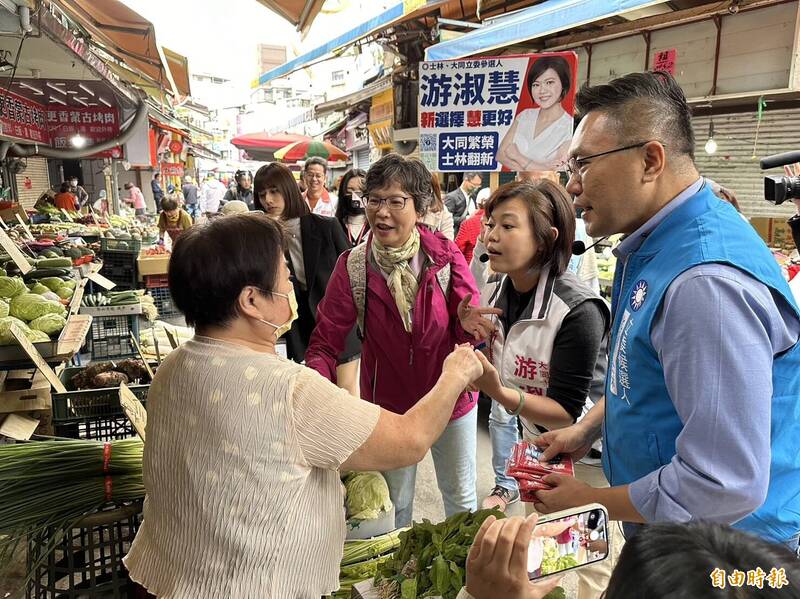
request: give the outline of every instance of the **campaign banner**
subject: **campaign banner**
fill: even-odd
[[[573,131],[577,70],[577,55],[572,52],[551,53],[422,62],[419,67],[419,142],[420,158],[430,170],[443,172],[474,171],[545,171],[564,170]]]
[[[43,106],[33,101],[18,95],[11,91],[5,90],[0,96],[0,131],[3,135],[21,140],[48,144],[49,136],[45,114],[45,110]]]
[[[119,135],[120,127],[118,112],[115,107],[86,107],[78,108],[50,104],[47,108],[47,120],[51,145],[56,148],[71,148],[70,139],[78,134],[86,138],[86,147],[115,138]],[[117,158],[121,157],[121,152],[118,147],[99,153],[96,157],[108,157]]]

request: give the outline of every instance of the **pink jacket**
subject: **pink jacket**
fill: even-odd
[[[456,343],[473,342],[472,338],[462,328],[457,315],[458,304],[467,294],[472,293],[473,304],[477,305],[480,297],[473,278],[463,256],[453,242],[423,226],[419,226],[422,250],[429,259],[427,268],[422,274],[413,314],[412,333],[406,332],[394,300],[381,273],[368,260],[366,310],[360,381],[362,398],[395,413],[403,414],[431,390],[441,374],[443,362]],[[306,353],[306,365],[335,383],[337,357],[342,352],[347,335],[355,325],[357,315],[352,296],[346,262],[348,251],[342,254],[329,281],[324,298],[318,306],[316,326]],[[464,393],[457,402],[451,419],[458,419],[476,406],[474,394]],[[445,294],[436,278],[436,274],[448,262],[452,267],[449,299]],[[371,232],[366,243],[371,245]],[[371,255],[368,245],[367,256]]]

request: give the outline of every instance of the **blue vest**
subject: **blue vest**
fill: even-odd
[[[730,205],[717,199],[707,185],[667,216],[615,272],[612,308],[613,318],[609,370],[606,385],[603,464],[606,475],[612,486],[629,484],[669,463],[676,452],[676,439],[683,426],[666,388],[663,370],[651,342],[652,324],[669,286],[676,277],[694,266],[706,263],[727,264],[747,273],[783,297],[797,311],[797,306],[775,260],[755,231]],[[769,487],[766,500],[759,509],[733,526],[767,539],[785,541],[800,532],[800,349],[799,343],[774,359],[772,371],[771,454]]]

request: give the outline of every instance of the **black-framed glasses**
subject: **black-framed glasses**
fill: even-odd
[[[570,177],[576,176],[580,176],[580,169],[589,164],[591,160],[615,153],[641,147],[649,143],[654,140],[648,140],[642,142],[606,151],[580,158],[572,157],[567,160],[565,164],[566,170]]]
[[[412,198],[405,196],[394,196],[386,198],[381,198],[373,196],[366,197],[366,208],[375,211],[380,209],[381,204],[385,202],[390,211],[399,211],[404,209],[408,200]]]

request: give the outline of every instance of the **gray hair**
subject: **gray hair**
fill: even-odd
[[[393,183],[398,185],[413,198],[416,212],[421,215],[426,214],[431,204],[433,197],[433,191],[430,172],[420,160],[407,158],[395,153],[389,153],[372,165],[368,171],[365,181],[365,193],[368,197],[372,192],[388,187]]]

